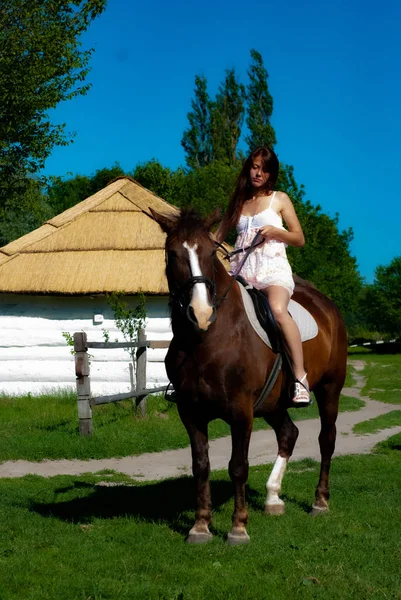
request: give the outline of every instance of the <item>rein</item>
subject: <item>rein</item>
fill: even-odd
[[[255,243],[257,239],[261,232],[257,232],[257,233],[253,240],[252,239],[251,245],[246,247],[243,250],[242,248],[228,252],[224,245],[214,240],[215,245],[217,246],[225,252],[224,260],[230,260],[232,256],[241,253],[253,250],[255,248],[263,243],[263,240],[261,240],[256,243]]]
[[[225,259],[229,260],[232,256],[241,252],[246,252],[242,260],[235,273],[233,273],[232,278],[229,285],[224,293],[218,300],[217,307],[219,306],[226,297],[232,287],[250,254],[255,248],[263,243],[263,240],[258,241],[261,235],[259,231],[258,231],[253,239],[251,243],[247,248],[229,252],[225,249],[223,245],[218,242],[214,242],[220,247],[223,248],[226,253]]]

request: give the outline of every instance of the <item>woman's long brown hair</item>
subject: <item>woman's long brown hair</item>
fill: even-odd
[[[262,168],[265,173],[269,173],[270,177],[266,183],[259,191],[264,191],[268,196],[277,180],[279,168],[279,162],[277,157],[272,149],[265,147],[261,147],[254,150],[246,160],[240,173],[237,180],[234,192],[231,198],[219,229],[219,237],[220,241],[224,241],[230,230],[237,225],[244,203],[252,197],[254,191],[250,181],[249,174],[256,158],[262,157]]]

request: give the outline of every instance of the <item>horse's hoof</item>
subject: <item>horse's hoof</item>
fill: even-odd
[[[186,543],[191,544],[203,544],[208,542],[213,538],[212,534],[208,531],[198,531],[191,529],[186,539]]]
[[[314,504],[310,513],[313,517],[319,516],[329,512],[329,507],[326,505],[321,506],[319,505]]]
[[[284,503],[280,504],[265,504],[265,506],[264,510],[265,514],[273,515],[277,515],[276,516],[285,514],[285,507]]]
[[[245,529],[241,529],[239,530],[235,529],[228,533],[227,537],[227,541],[229,545],[233,546],[235,545],[246,544],[250,542],[250,538],[248,534]]]

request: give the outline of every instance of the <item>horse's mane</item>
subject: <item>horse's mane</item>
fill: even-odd
[[[194,234],[199,235],[200,231],[207,233],[207,227],[205,224],[205,220],[196,208],[190,206],[182,208],[180,213],[174,217],[175,223],[174,229],[179,235],[181,237],[188,239]]]
[[[178,220],[183,220],[192,219],[203,222],[203,219],[199,211],[199,210],[192,206],[187,206],[183,208],[182,208],[180,213],[177,217]]]

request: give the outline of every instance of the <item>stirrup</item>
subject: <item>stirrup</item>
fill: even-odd
[[[308,386],[304,382],[307,377],[307,373],[300,379],[301,380],[296,379],[294,385],[294,391],[292,401],[292,406],[298,408],[307,407],[312,405],[313,401],[310,396],[310,391]]]
[[[176,391],[172,387],[170,382],[164,394],[164,397],[167,402],[173,403],[177,403],[177,398]]]

